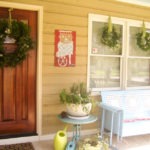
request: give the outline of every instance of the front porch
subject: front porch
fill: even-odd
[[[114,142],[113,140],[113,142],[116,146],[117,144],[118,149],[121,150],[149,150],[150,148],[150,136],[149,134],[147,135],[142,135],[138,136],[126,137],[122,139],[123,140],[117,143],[116,142],[116,137],[113,137]],[[44,141],[37,142],[33,142],[33,146],[35,147],[35,150],[54,150],[53,147],[53,140],[42,140]]]

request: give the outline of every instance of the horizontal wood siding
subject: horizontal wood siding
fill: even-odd
[[[88,14],[91,13],[106,15],[108,15],[125,18],[141,20],[150,21],[150,16],[149,18],[150,10],[148,7],[145,7],[128,4],[124,4],[119,2],[115,2],[115,0],[31,0],[0,0],[2,1],[23,3],[28,4],[39,5],[43,6],[44,10],[43,23],[43,47],[42,54],[43,58],[42,67],[43,67],[42,74],[42,79],[43,83],[42,88],[43,91],[42,96],[42,133],[45,134],[55,133],[58,129],[62,129],[64,127],[64,123],[62,123],[57,119],[57,115],[62,111],[66,109],[59,101],[59,93],[62,88],[68,88],[73,82],[80,81],[86,81],[87,77],[87,67],[88,45]],[[54,33],[55,29],[70,30],[76,31],[76,63],[75,67],[60,68],[54,66]],[[83,126],[83,129],[97,128],[97,123],[92,124]]]

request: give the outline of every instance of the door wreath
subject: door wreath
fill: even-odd
[[[11,13],[12,9],[9,9],[9,19],[6,19],[0,20],[0,67],[8,67],[6,66],[14,67],[18,64],[20,64],[27,56],[27,52],[33,47],[33,43],[31,38],[30,35],[30,30],[27,24],[24,23],[20,21],[12,20],[11,17]],[[13,49],[15,51],[7,52],[7,49]],[[9,45],[14,45],[10,48],[9,47]]]

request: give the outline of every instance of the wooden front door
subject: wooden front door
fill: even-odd
[[[37,50],[36,52],[36,47],[34,44],[34,48],[28,52],[28,57],[24,60],[22,64],[17,65],[15,68],[11,67],[8,67],[0,68],[0,137],[10,136],[14,136],[31,135],[36,134],[36,63],[36,58]],[[29,11],[23,10],[13,9],[12,14],[12,19],[14,19],[19,20],[25,22],[30,26],[31,30],[31,37],[36,44],[37,32],[37,12],[33,11]],[[0,8],[0,19],[7,18],[8,18],[8,9],[10,8]]]

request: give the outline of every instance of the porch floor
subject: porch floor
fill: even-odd
[[[117,146],[118,148],[118,150],[150,150],[150,134],[145,135],[135,136],[130,137],[126,137],[122,139],[123,140],[118,142],[117,144],[116,140],[116,138],[114,135],[113,140],[113,145]],[[53,145],[53,140],[48,141],[48,140],[46,141],[34,142],[33,145],[35,148],[35,150],[54,150]]]

